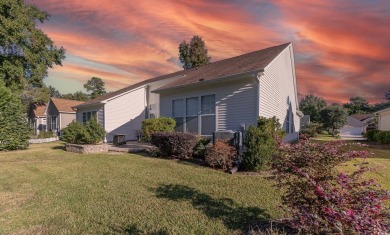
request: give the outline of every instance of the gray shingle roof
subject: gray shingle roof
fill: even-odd
[[[131,90],[143,85],[145,85],[151,82],[158,81],[178,76],[182,76],[182,78],[176,80],[154,91],[158,93],[167,90],[175,89],[187,86],[195,85],[232,75],[239,74],[263,69],[279,55],[282,51],[288,47],[291,43],[284,44],[252,52],[238,56],[210,63],[199,67],[179,71],[169,74],[157,77],[140,82],[119,90],[86,102],[75,107],[87,106],[100,103],[105,100],[112,98],[120,94]]]

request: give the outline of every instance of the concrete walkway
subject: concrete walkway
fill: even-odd
[[[108,151],[113,152],[136,153],[139,153],[148,151],[153,149],[155,147],[151,145],[151,144],[143,142],[131,141],[127,141],[126,144],[122,145],[116,146],[111,143],[108,143]]]

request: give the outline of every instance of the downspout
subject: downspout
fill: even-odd
[[[256,77],[257,87],[256,105],[256,110],[257,116],[256,118],[260,116],[260,80],[262,75],[263,77],[264,73],[265,72],[259,72]]]

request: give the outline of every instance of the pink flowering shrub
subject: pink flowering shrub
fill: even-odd
[[[384,200],[390,199],[390,192],[382,190],[374,180],[365,180],[361,175],[369,169],[362,164],[358,164],[356,171],[347,174],[338,172],[336,166],[353,158],[364,158],[368,155],[368,151],[348,151],[342,142],[330,142],[321,144],[303,140],[296,144],[280,144],[279,152],[273,162],[273,167],[276,171],[278,186],[284,189],[283,206],[292,215],[291,226],[305,234],[387,234],[390,230],[389,223],[390,215],[383,206]]]

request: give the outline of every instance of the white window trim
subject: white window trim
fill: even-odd
[[[214,119],[215,127],[213,131],[214,133],[217,129],[217,107],[216,94],[203,94],[201,95],[184,97],[173,99],[171,101],[171,106],[172,110],[171,111],[171,115],[173,118],[183,118],[183,132],[187,132],[187,122],[186,124],[187,113],[186,100],[190,98],[198,98],[198,103],[197,101],[198,107],[198,115],[187,116],[190,117],[198,117],[198,133],[196,134],[203,136],[213,136],[211,135],[205,135],[201,134],[202,130],[201,121],[203,116],[214,116]],[[204,96],[211,96],[214,95],[214,114],[202,114],[201,111],[201,97]],[[173,114],[173,102],[177,100],[182,100],[183,106],[183,116],[177,116],[175,117]]]

